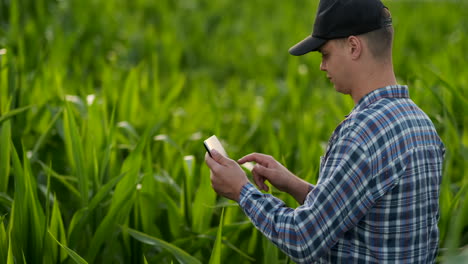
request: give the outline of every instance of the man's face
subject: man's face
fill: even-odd
[[[348,57],[346,51],[346,44],[344,40],[338,40],[334,39],[326,42],[319,50],[322,55],[322,61],[320,67],[321,70],[327,72],[327,78],[333,83],[336,90],[337,91],[344,94],[350,94],[350,84],[351,78],[348,63]]]

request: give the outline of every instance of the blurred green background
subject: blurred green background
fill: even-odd
[[[299,176],[313,183],[317,181],[319,161],[329,137],[336,126],[353,107],[352,99],[337,93],[319,69],[320,53],[298,57],[290,56],[287,50],[310,33],[318,1],[148,0],[0,0],[0,220],[0,263],[292,263],[256,230],[235,203],[217,197],[210,185],[209,172],[204,162],[203,139],[215,134],[221,139],[229,155],[236,159],[253,151],[271,154]],[[411,97],[432,119],[447,148],[440,199],[440,248],[438,262],[460,263],[468,259],[468,162],[467,105],[468,83],[468,1],[392,1],[383,1],[392,13],[395,30],[394,65],[399,83],[409,85]],[[297,206],[294,199],[272,190],[292,207]]]

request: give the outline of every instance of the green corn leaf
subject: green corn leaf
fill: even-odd
[[[4,193],[0,193],[0,204],[1,204],[7,208],[11,208],[12,206],[13,200],[8,194]]]
[[[216,194],[213,190],[211,186],[210,175],[210,171],[208,167],[204,165],[201,169],[200,178],[200,183],[198,188],[195,193],[195,197],[192,206],[192,210],[193,216],[192,227],[195,232],[202,233],[210,227],[210,223],[213,215],[213,209],[216,203]]]
[[[137,103],[138,105],[137,98],[137,94],[138,89],[135,89],[135,86],[138,82],[138,70],[135,68],[130,71],[126,79],[123,87],[122,98],[126,99],[119,102],[118,115],[124,120],[132,120],[132,117],[136,115],[136,111],[138,110]]]
[[[69,238],[70,245],[74,245],[78,243],[80,239],[79,233],[82,227],[82,220],[86,218],[87,217],[88,209],[87,207],[75,211],[69,224],[67,234]]]
[[[223,244],[237,253],[243,258],[251,262],[256,262],[256,259],[253,258],[245,253],[244,252],[243,250],[237,247],[227,240],[225,239],[223,239]],[[223,230],[225,229],[223,226]],[[255,252],[254,254],[251,255],[255,255]]]
[[[263,259],[263,263],[266,264],[278,263],[278,251],[275,245],[264,236],[262,236],[262,240],[263,254],[264,258]]]
[[[15,256],[23,256],[23,252],[27,253],[24,256],[29,261],[41,259],[43,246],[45,218],[43,210],[39,202],[36,189],[37,187],[35,180],[32,176],[31,168],[25,151],[23,149],[23,166],[22,166],[13,143],[11,143],[11,150],[15,183],[14,202],[11,213],[11,220],[9,226],[9,231],[15,244],[12,250]]]
[[[44,227],[45,233],[47,232],[47,228],[49,227],[51,215],[50,214],[50,184],[51,174],[47,172],[47,182],[45,194],[46,194],[45,211],[46,220],[46,224]],[[56,259],[56,252],[51,251],[48,249],[56,249],[51,247],[51,244],[49,239],[45,239],[48,237],[44,235],[44,239],[43,241],[46,253],[45,251],[43,255],[43,260],[46,259],[53,258],[46,262],[57,262]],[[41,188],[41,186],[38,187]]]
[[[468,225],[468,219],[466,218],[468,210],[468,199],[466,193],[468,193],[468,186],[464,186],[459,192],[457,196],[459,195],[465,198],[460,201],[458,210],[453,210],[451,224],[448,230],[448,237],[446,242],[446,246],[448,250],[448,255],[453,256],[457,255],[457,250],[461,243],[460,242],[464,230]]]
[[[117,177],[116,177],[104,185],[93,198],[87,207],[83,208],[75,213],[70,224],[69,229],[68,228],[70,237],[73,237],[74,232],[79,232],[83,226],[87,221],[88,217],[111,191],[114,186],[123,178],[126,173],[123,173]]]
[[[115,134],[116,128],[114,124],[116,107],[114,105],[109,123],[109,127],[106,132],[105,136],[106,142],[106,146],[104,154],[105,155],[101,155],[100,165],[99,180],[101,184],[104,179],[104,176],[107,169],[108,169],[111,157],[112,150],[115,138]]]
[[[30,156],[32,161],[35,161],[37,158],[37,153],[44,143],[44,142],[48,135],[49,137],[50,132],[54,126],[60,116],[62,112],[62,109],[59,110],[54,116],[48,126],[46,130],[44,131],[36,142]]]
[[[12,26],[11,30],[15,36],[19,34],[20,30],[19,22],[20,20],[20,4],[15,2],[12,2],[9,10],[10,14],[9,21]]]
[[[138,140],[139,136],[136,130],[130,123],[124,121],[118,123],[118,127],[124,132],[125,132],[126,136],[132,140]]]
[[[172,244],[180,247],[184,247],[181,245],[193,245],[193,241],[197,239],[209,240],[214,242],[216,239],[216,235],[219,230],[218,226],[204,231],[204,233],[192,236],[180,238],[172,242]],[[222,232],[227,236],[253,227],[250,221],[237,222],[232,224],[226,224],[226,218],[224,218],[223,223],[223,228]],[[256,260],[247,254],[240,248],[233,244],[228,239],[223,239],[223,244],[227,247],[238,253],[241,257],[251,262],[256,262]],[[193,247],[194,250],[199,248],[197,246],[203,247],[203,243],[199,243]],[[251,255],[255,255],[256,252],[252,252]],[[255,231],[257,229],[252,229]]]
[[[42,162],[38,160],[37,162],[38,162],[45,171],[45,172],[49,174],[54,178],[61,182],[68,190],[78,198],[82,198],[80,192],[69,182],[77,182],[77,179],[73,177],[60,175],[56,172],[50,167],[46,165]]]
[[[5,50],[1,51],[0,49],[0,115],[3,111],[7,111],[10,107],[11,97],[9,96],[8,83],[8,75],[10,71],[9,70],[8,66],[9,62],[8,57],[4,52]]]
[[[249,237],[247,250],[247,254],[254,255],[256,252],[256,246],[258,242],[259,238],[259,231],[256,229],[252,229],[252,233]]]
[[[7,261],[8,255],[8,235],[6,232],[4,225],[4,217],[0,217],[0,262],[3,263]]]
[[[27,260],[31,261],[36,260],[41,258],[42,254],[44,237],[45,233],[44,234],[45,229],[44,228],[46,220],[43,209],[38,198],[37,191],[37,185],[31,169],[30,163],[25,150],[23,150],[24,181],[27,193],[26,207],[28,208],[29,218],[29,223],[30,229],[27,237],[29,244],[30,250],[26,252],[27,256]]]
[[[8,264],[14,264],[13,246],[13,241],[11,240],[11,236],[9,236],[9,237],[8,254],[6,262]]]
[[[53,240],[64,249],[67,253],[75,262],[75,263],[82,264],[86,264],[89,263],[74,251],[66,246],[60,243],[53,235],[50,231],[48,233]]]
[[[74,171],[78,180],[78,185],[81,197],[81,202],[84,207],[88,204],[88,176],[85,167],[85,163],[82,140],[78,132],[78,129],[76,125],[72,110],[69,104],[67,102],[66,106],[66,110],[64,112],[64,131],[66,136],[66,140],[67,152],[72,163],[74,168]]]
[[[164,98],[161,106],[161,110],[167,112],[169,112],[170,107],[182,92],[185,85],[186,78],[185,75],[180,74],[177,79],[175,85],[169,91],[168,95]]]
[[[129,233],[132,237],[145,244],[157,247],[158,249],[162,249],[166,250],[172,254],[180,263],[185,264],[185,263],[190,264],[195,263],[202,264],[199,260],[191,256],[183,250],[167,242],[157,238],[148,235],[127,227],[121,226],[122,230]]]
[[[157,217],[158,210],[154,210],[155,206],[159,200],[158,189],[163,187],[158,186],[153,176],[154,174],[152,154],[151,153],[150,148],[146,148],[145,155],[146,157],[144,161],[143,168],[143,173],[144,175],[141,181],[141,187],[139,195],[138,204],[140,214],[140,218],[143,232],[157,236],[160,236],[160,232],[157,225],[154,224],[154,221]]]
[[[101,188],[96,194],[93,198],[89,204],[88,209],[90,213],[94,211],[96,208],[102,201],[111,191],[123,178],[123,177],[128,173],[124,172],[123,173],[116,177],[112,179],[103,186]]]
[[[209,264],[222,264],[221,260],[222,242],[222,234],[224,215],[224,208],[223,208],[217,234],[214,246],[212,252],[209,262]]]
[[[0,182],[0,192],[6,193],[8,188],[10,169],[10,151],[11,129],[11,125],[9,120],[0,125]]]
[[[117,207],[110,210],[103,220],[100,223],[98,228],[94,234],[91,242],[89,250],[87,254],[87,258],[90,262],[94,262],[95,259],[105,241],[109,243],[113,242],[108,235],[113,234],[113,230],[116,225],[120,222],[122,222],[124,217],[128,216],[129,212],[134,200],[133,193],[126,193],[128,196],[123,197],[127,200],[120,201],[118,209]],[[128,188],[135,189],[135,185]]]
[[[170,223],[169,227],[168,227],[173,237],[179,237],[181,232],[181,226],[184,222],[184,218],[180,207],[177,203],[168,193],[164,192],[161,195],[166,206],[167,206],[168,218]]]
[[[149,134],[149,130],[147,130],[138,143],[136,147],[127,158],[122,166],[122,172],[127,174],[117,183],[110,208],[108,212],[95,233],[91,242],[87,257],[90,262],[94,261],[103,243],[109,238],[108,236],[112,231],[115,225],[123,221],[123,219],[127,217],[133,204],[135,199],[134,196],[138,179],[138,174],[140,170],[142,161],[142,153]],[[114,241],[108,241],[111,243]]]
[[[191,205],[193,200],[194,178],[194,171],[196,162],[195,161],[195,157],[191,155],[184,157],[184,170],[185,174],[184,185],[184,192],[185,198],[184,202],[185,204],[184,208],[187,221],[191,223],[192,215],[192,207]]]
[[[14,241],[14,246],[10,249],[12,250],[11,257],[12,257],[11,261],[13,261],[14,256],[21,256],[22,248],[27,249],[27,244],[28,240],[27,237],[29,230],[29,209],[27,205],[27,191],[24,183],[25,179],[22,166],[13,143],[11,143],[11,149],[13,168],[13,172],[15,183],[15,189],[13,206],[12,206],[10,222],[9,227],[9,232],[11,236],[10,241]],[[10,243],[11,246],[13,243]]]
[[[30,106],[21,107],[8,112],[0,117],[0,125],[4,122],[16,115],[17,115],[26,111],[30,109],[34,105],[28,105]]]
[[[64,225],[62,218],[60,209],[58,201],[54,195],[54,202],[52,210],[51,220],[50,221],[49,230],[48,230],[53,236],[58,238],[62,245],[66,246],[67,244],[66,233]],[[62,262],[67,258],[67,250],[65,250],[62,246],[62,248],[59,252],[58,257],[61,263]],[[54,261],[57,257],[57,254],[54,258]]]

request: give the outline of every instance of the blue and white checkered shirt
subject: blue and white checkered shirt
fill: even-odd
[[[438,230],[439,208],[438,202],[443,160],[445,149],[432,123],[423,111],[416,106],[409,96],[407,86],[396,85],[377,89],[361,99],[350,114],[336,129],[331,137],[325,154],[321,159],[321,163],[318,183],[312,187],[302,206],[295,209],[289,208],[280,200],[269,194],[263,194],[249,182],[242,188],[239,204],[246,214],[260,231],[297,263],[433,263],[437,254],[439,234]]]

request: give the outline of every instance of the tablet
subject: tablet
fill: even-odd
[[[212,157],[211,152],[212,149],[214,149],[219,153],[226,157],[228,157],[228,156],[221,143],[215,135],[213,135],[204,141],[204,145],[210,156]]]

